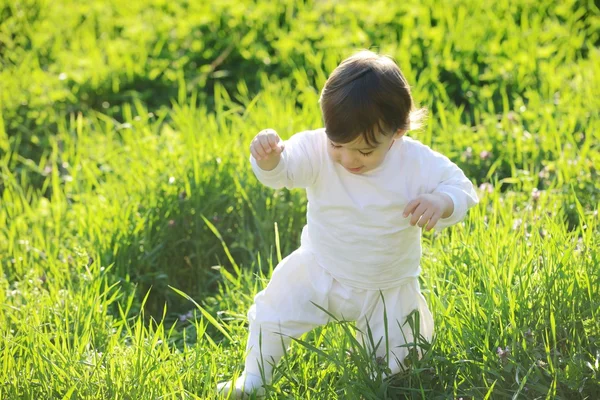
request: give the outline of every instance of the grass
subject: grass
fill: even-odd
[[[422,287],[436,321],[436,338],[422,360],[413,360],[413,368],[392,381],[369,380],[369,361],[352,338],[353,326],[341,323],[315,330],[297,342],[277,370],[269,398],[533,398],[600,398],[600,242],[599,237],[600,89],[600,13],[592,1],[553,2],[499,1],[483,8],[478,2],[427,1],[398,6],[379,2],[301,2],[293,0],[255,4],[234,2],[77,2],[32,0],[0,4],[0,399],[190,398],[211,399],[216,383],[241,373],[246,334],[245,315],[254,295],[264,287],[277,261],[297,247],[307,205],[302,191],[275,191],[262,187],[252,175],[247,161],[249,141],[258,130],[272,126],[284,136],[321,125],[317,92],[336,63],[357,48],[374,46],[395,56],[412,84],[417,103],[431,109],[427,125],[411,135],[453,158],[480,188],[481,204],[460,224],[444,232],[424,234]]]

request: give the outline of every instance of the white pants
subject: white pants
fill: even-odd
[[[419,311],[420,319],[419,334],[430,342],[433,334],[433,318],[421,293],[417,278],[409,278],[398,287],[384,290],[368,290],[349,287],[339,282],[317,263],[313,255],[301,247],[286,258],[277,266],[267,287],[257,295],[248,313],[249,323],[249,331],[245,372],[260,376],[263,369],[266,378],[271,379],[272,365],[280,360],[291,341],[291,337],[296,338],[309,331],[330,321],[330,317],[318,307],[325,309],[339,320],[356,321],[358,341],[367,345],[381,341],[375,349],[370,349],[378,357],[387,357],[392,374],[401,371],[404,359],[408,353],[408,348],[404,344],[413,342],[413,331],[407,322],[407,317],[415,310]],[[387,319],[387,336],[384,318],[384,308]],[[369,329],[373,336],[373,340],[367,339]]]

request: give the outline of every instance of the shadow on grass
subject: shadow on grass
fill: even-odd
[[[215,292],[223,278],[220,267],[234,274],[236,268],[246,268],[255,263],[258,255],[266,257],[273,255],[275,246],[272,221],[276,220],[280,227],[285,227],[287,233],[281,236],[281,250],[287,254],[296,246],[304,221],[304,209],[298,204],[300,197],[297,193],[281,192],[275,201],[271,190],[244,181],[244,176],[223,175],[209,175],[206,182],[190,184],[191,194],[180,188],[176,194],[163,192],[154,197],[158,203],[139,205],[137,213],[143,216],[143,228],[139,230],[139,221],[130,221],[130,231],[121,236],[113,238],[103,257],[105,264],[115,263],[111,273],[115,280],[123,280],[136,285],[137,296],[140,300],[151,290],[144,308],[148,315],[160,319],[166,304],[171,321],[191,309],[190,303],[168,287],[175,287],[198,301]],[[251,205],[239,194],[238,190],[245,190],[248,198],[257,200]],[[255,214],[271,216],[260,218]]]

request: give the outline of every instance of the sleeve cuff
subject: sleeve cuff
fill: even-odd
[[[280,187],[279,183],[282,179],[281,178],[282,174],[284,174],[286,169],[286,164],[285,149],[279,163],[274,169],[269,171],[261,169],[256,160],[251,154],[250,157],[250,162],[254,173],[258,180],[264,184],[271,187],[275,186]]]
[[[445,187],[434,190],[438,193],[443,193],[449,196],[453,204],[453,213],[446,218],[441,218],[436,225],[434,229],[438,230],[438,231],[444,228],[455,224],[464,218],[466,214],[467,208],[464,202],[459,201],[459,197],[454,191],[452,187]],[[461,189],[456,188],[460,193]]]

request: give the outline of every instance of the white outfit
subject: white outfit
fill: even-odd
[[[324,129],[297,133],[286,141],[280,164],[272,171],[260,170],[254,157],[250,159],[255,174],[262,183],[273,188],[306,188],[308,200],[307,223],[302,233],[301,246],[278,265],[266,289],[257,295],[248,315],[250,326],[246,374],[260,375],[263,367],[266,378],[270,378],[270,363],[277,362],[289,344],[289,340],[329,321],[329,316],[315,305],[319,305],[339,319],[356,321],[358,329],[366,333],[367,322],[376,342],[384,340],[376,352],[378,356],[385,356],[386,339],[390,348],[389,361],[392,372],[398,372],[407,351],[406,347],[397,347],[412,341],[412,333],[406,322],[407,316],[414,310],[420,311],[420,334],[430,341],[433,333],[433,319],[420,292],[418,281],[421,253],[421,228],[409,225],[410,217],[403,218],[403,211],[408,202],[423,193],[442,192],[450,196],[454,204],[454,213],[449,217],[438,221],[435,229],[442,229],[463,219],[468,209],[478,202],[473,186],[460,169],[446,157],[415,140],[406,137],[396,140],[386,155],[382,164],[375,169],[359,175],[352,174],[330,158],[327,152],[328,141]],[[384,327],[382,293],[388,320],[388,333],[386,338]]]

